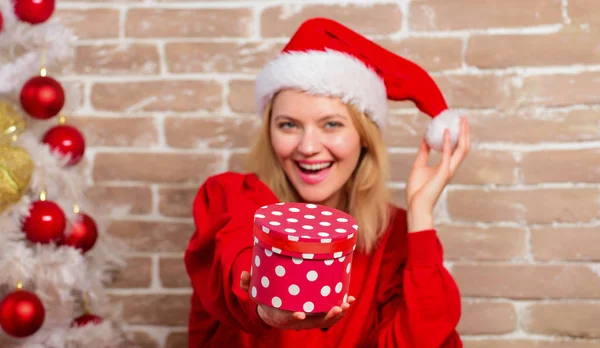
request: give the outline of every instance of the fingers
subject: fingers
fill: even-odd
[[[470,133],[468,123],[466,118],[461,118],[460,129],[457,148],[452,156],[450,167],[450,172],[453,174],[462,162],[466,156],[470,149]]]
[[[272,326],[285,329],[301,330],[305,329],[322,328],[330,327],[339,321],[350,308],[350,304],[356,300],[353,296],[348,296],[348,302],[344,302],[341,306],[335,306],[326,313],[320,313],[308,314],[304,312],[291,312],[277,309],[267,306],[264,307],[260,305],[264,312],[268,322],[273,323]]]
[[[330,327],[342,318],[349,309],[350,308],[350,304],[356,300],[354,296],[348,296],[348,302],[344,302],[341,306],[336,306],[331,309],[323,319],[322,326],[320,327]]]
[[[450,167],[452,147],[449,130],[445,130],[444,135],[442,154],[441,161],[429,185],[427,185],[427,190],[431,192],[431,197],[436,197],[440,194],[444,187],[448,182],[450,178]]]
[[[335,306],[329,311],[323,319],[326,323],[327,322],[335,318],[345,311],[339,306]]]
[[[427,165],[430,149],[425,140],[426,139],[422,139],[416,158],[413,164],[413,167],[422,167]]]
[[[293,318],[298,320],[302,320],[306,319],[306,313],[302,312],[294,312],[292,315]]]
[[[247,292],[249,288],[250,279],[250,275],[249,272],[245,271],[243,271],[240,277],[240,286],[243,290]]]
[[[444,132],[443,153],[442,152],[441,167],[445,170],[449,170],[451,161],[452,151],[452,147],[450,135],[450,132],[447,128]]]
[[[466,143],[467,151],[469,151],[471,147],[470,130],[470,126],[465,116],[465,125]]]

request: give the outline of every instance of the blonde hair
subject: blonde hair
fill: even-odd
[[[351,105],[346,104],[353,123],[360,136],[364,149],[356,169],[342,189],[345,197],[339,207],[333,207],[347,213],[357,219],[359,226],[357,237],[357,249],[369,254],[375,246],[380,237],[384,234],[390,219],[390,192],[387,186],[389,169],[389,162],[385,145],[380,129],[364,114]],[[270,134],[271,102],[265,109],[262,127],[247,157],[247,170],[257,175],[275,194],[283,202],[297,202],[302,200],[287,177],[276,156],[272,146]]]

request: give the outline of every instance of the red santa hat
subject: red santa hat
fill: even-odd
[[[443,95],[434,81],[426,71],[416,64],[391,52],[335,21],[323,18],[314,18],[303,22],[278,57],[267,64],[256,80],[255,96],[258,109],[261,115],[272,97],[279,91],[286,89],[294,89],[317,95],[336,97],[352,104],[364,113],[381,128],[385,126],[388,116],[388,100],[400,101],[407,100],[414,102],[418,109],[432,118],[425,135],[427,143],[434,149],[440,151],[443,143],[443,134],[446,127],[450,130],[452,142],[455,147],[458,137],[460,116],[455,112],[449,110]]]

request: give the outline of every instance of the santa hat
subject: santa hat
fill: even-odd
[[[433,118],[426,131],[426,140],[430,147],[439,151],[442,149],[444,129],[449,128],[453,146],[455,146],[458,138],[460,115],[449,110],[443,95],[434,81],[425,70],[416,64],[387,50],[348,28],[332,20],[323,18],[315,18],[303,22],[278,57],[267,64],[256,80],[255,96],[258,109],[261,115],[272,97],[279,91],[286,89],[294,89],[317,95],[336,97],[352,104],[369,117],[382,129],[388,118],[388,99],[396,101],[410,100],[415,103],[418,109]]]

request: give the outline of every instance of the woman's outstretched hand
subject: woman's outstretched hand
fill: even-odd
[[[453,152],[448,130],[445,131],[441,161],[436,165],[431,167],[427,165],[430,149],[423,138],[423,140],[407,181],[406,198],[409,232],[419,231],[433,228],[433,211],[434,207],[445,187],[450,181],[470,150],[470,131],[467,119],[463,117],[460,122],[460,130],[456,148]]]
[[[307,314],[303,312],[294,312],[282,310],[264,305],[259,303],[257,311],[260,318],[268,325],[275,328],[282,329],[300,330],[318,328],[329,328],[340,320],[350,307],[350,304],[356,299],[352,296],[348,296],[348,301],[340,306],[335,306],[327,313]],[[241,274],[240,285],[244,291],[248,292],[250,280],[250,273],[245,271]]]

